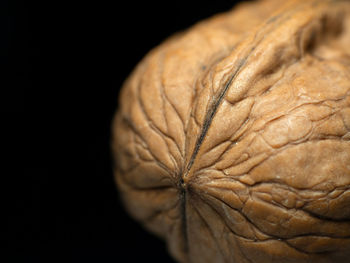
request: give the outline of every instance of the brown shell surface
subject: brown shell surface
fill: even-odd
[[[330,262],[349,262],[350,254],[350,1],[328,0],[264,0],[240,4],[227,13],[220,14],[199,23],[188,30],[175,35],[153,50],[140,62],[123,86],[113,125],[112,147],[116,164],[115,175],[119,190],[128,212],[148,229],[166,241],[170,254],[179,262],[235,262],[239,263]]]

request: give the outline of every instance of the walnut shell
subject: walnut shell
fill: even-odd
[[[121,91],[119,108],[114,119],[112,145],[116,163],[116,180],[127,210],[149,230],[166,240],[171,255],[179,262],[299,262],[349,262],[350,252],[350,1],[328,0],[266,0],[240,4],[229,12],[217,15],[195,25],[191,29],[170,38],[147,55],[128,78]]]

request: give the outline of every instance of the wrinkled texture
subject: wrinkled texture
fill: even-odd
[[[149,230],[166,240],[170,254],[179,262],[236,262],[241,263],[266,262],[349,262],[350,254],[350,12],[350,1],[324,0],[266,0],[240,4],[231,11],[213,17],[197,24],[187,31],[176,34],[148,54],[125,82],[120,95],[120,105],[114,120],[112,146],[116,163],[115,173],[118,186],[127,210]]]

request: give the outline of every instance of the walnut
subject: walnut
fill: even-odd
[[[350,250],[350,1],[328,0],[265,0],[240,4],[231,11],[213,17],[197,24],[187,31],[175,35],[150,52],[127,79],[121,91],[119,108],[114,119],[112,144],[116,165],[116,180],[127,211],[149,230],[166,240],[170,254],[179,262],[299,262],[349,262]]]

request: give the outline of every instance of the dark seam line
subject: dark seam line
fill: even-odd
[[[240,60],[238,64],[237,68],[224,87],[220,92],[218,98],[213,100],[211,107],[207,113],[204,121],[203,126],[201,133],[196,142],[195,148],[192,154],[189,162],[186,168],[185,172],[179,182],[181,194],[180,192],[182,220],[182,229],[185,241],[184,248],[186,252],[188,249],[188,238],[186,216],[187,218],[186,211],[186,186],[183,179],[187,176],[190,170],[199,151],[201,145],[205,137],[212,122],[214,116],[229,87],[234,79],[237,75],[240,70],[245,63],[251,53],[255,48],[254,46],[250,51],[245,57],[245,58]]]
[[[229,87],[239,71],[244,64],[246,60],[246,58],[243,60],[241,60],[236,70],[224,87],[221,91],[217,99],[213,102],[211,107],[207,113],[205,119],[203,126],[202,132],[201,133],[197,140],[194,151],[188,164],[186,170],[186,174],[183,176],[186,177],[192,166],[197,155],[199,151],[199,149],[208,131],[210,125],[217,110]]]
[[[187,190],[183,178],[186,177],[191,168],[198,153],[200,147],[212,121],[215,114],[221,102],[233,80],[245,62],[247,57],[243,60],[241,60],[236,70],[220,93],[217,100],[214,100],[213,104],[211,108],[206,115],[206,117],[203,126],[202,132],[197,140],[195,148],[188,165],[187,166],[186,171],[182,178],[181,178],[179,183],[180,187],[181,211],[182,231],[184,238],[184,250],[187,255],[189,249],[188,244],[187,222],[186,205],[186,192]]]
[[[184,247],[183,247],[185,254],[187,254],[189,250],[188,247],[188,242],[187,225],[187,221],[186,216],[187,218],[186,211],[186,190],[183,186],[183,181],[181,178],[180,184],[181,182],[180,189],[180,199],[181,219],[182,223],[181,226],[181,230],[183,234],[184,238]]]

